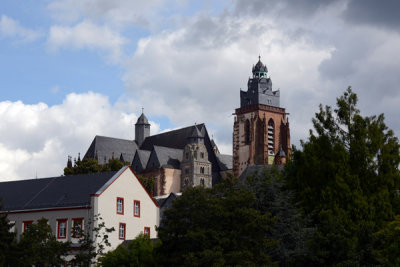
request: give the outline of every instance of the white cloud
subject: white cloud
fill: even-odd
[[[33,105],[27,105],[19,101],[15,102],[5,101],[0,103],[0,181],[33,178],[37,175],[39,177],[45,177],[61,175],[66,164],[68,154],[77,157],[78,151],[83,156],[95,135],[101,135],[134,140],[134,124],[137,119],[136,114],[128,113],[118,108],[119,104],[111,105],[107,97],[90,92],[83,94],[68,94],[62,104],[49,107],[45,104],[41,103]],[[151,121],[153,134],[159,131],[159,126]]]
[[[0,21],[0,37],[9,38],[15,38],[23,42],[30,42],[34,41],[38,38],[40,37],[40,33],[38,32],[21,26],[18,21],[16,21],[4,15],[2,15]]]
[[[99,26],[89,21],[84,21],[72,27],[55,25],[57,26],[51,26],[48,38],[47,43],[51,51],[56,51],[60,49],[82,49],[106,51],[109,55],[108,59],[114,62],[119,61],[123,53],[122,48],[128,41],[125,37],[123,37],[117,32],[106,26]]]
[[[253,64],[257,63],[259,52],[263,62],[268,66],[275,90],[281,89],[281,103],[291,114],[291,120],[295,128],[307,126],[315,109],[312,104],[318,105],[318,99],[321,95],[320,78],[318,67],[320,63],[329,58],[333,49],[329,46],[317,47],[303,38],[296,39],[280,29],[271,21],[263,18],[243,19],[221,15],[216,17],[202,15],[185,21],[180,28],[174,31],[165,31],[140,40],[135,54],[126,65],[125,84],[127,89],[135,99],[154,115],[166,115],[174,125],[188,125],[205,122],[210,133],[216,137],[224,153],[231,153],[233,119],[232,114],[239,105],[239,94],[240,88],[247,90],[247,81]],[[293,132],[307,134],[307,130],[301,129]],[[298,141],[299,135],[292,135]]]
[[[138,0],[117,0],[113,1],[105,0],[60,0],[51,2],[48,6],[53,18],[57,21],[65,23],[73,23],[83,19],[88,19],[96,21],[106,22],[116,27],[133,26],[140,26],[145,27],[152,23],[157,17],[156,12],[165,5],[165,0],[148,0],[144,1]],[[175,4],[169,1],[169,4]]]

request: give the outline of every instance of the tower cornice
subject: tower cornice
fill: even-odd
[[[248,113],[254,111],[266,111],[281,114],[286,114],[285,109],[285,108],[278,107],[260,104],[256,104],[248,106],[247,106],[235,109],[235,114],[238,115]]]

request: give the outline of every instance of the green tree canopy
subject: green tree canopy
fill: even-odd
[[[154,244],[147,235],[141,234],[130,242],[127,247],[121,244],[114,250],[109,252],[103,257],[99,259],[100,265],[105,267],[124,266],[133,266],[137,267],[142,266],[144,267],[149,266],[155,266]]]
[[[210,189],[201,187],[187,188],[179,198],[175,200],[172,207],[164,212],[165,218],[157,231],[162,244],[157,250],[157,257],[162,266],[265,266],[271,263],[268,253],[277,243],[266,237],[271,228],[273,220],[268,213],[264,214],[254,208],[255,198],[253,193],[238,187],[235,179],[228,179]]]
[[[9,263],[11,254],[13,250],[12,246],[15,241],[15,233],[10,231],[13,226],[8,220],[7,215],[6,213],[0,213],[0,266],[5,266]],[[0,210],[2,210],[2,206],[1,197],[0,200]]]
[[[20,241],[16,245],[15,250],[13,253],[15,262],[11,262],[10,266],[32,266],[59,265],[64,263],[63,256],[67,255],[70,246],[70,242],[61,242],[56,239],[50,226],[47,219],[41,218],[35,223],[30,224],[29,226],[20,237]]]
[[[310,215],[312,219],[311,223],[317,226],[317,230],[311,243],[312,245],[315,263],[321,265],[357,265],[380,264],[374,253],[374,234],[378,231],[399,212],[399,197],[397,193],[400,177],[398,168],[400,161],[398,140],[385,124],[383,115],[366,117],[362,116],[356,106],[357,97],[350,87],[337,101],[337,107],[333,110],[330,106],[321,107],[313,120],[314,131],[310,131],[310,136],[307,141],[302,143],[303,150],[294,150],[292,160],[287,165],[286,174],[292,188],[295,192],[296,200],[300,202],[305,214]]]

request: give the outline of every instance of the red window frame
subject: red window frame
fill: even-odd
[[[116,213],[122,215],[124,214],[124,198],[120,197],[117,197],[116,204]],[[118,207],[118,201],[121,200],[122,200],[122,212],[119,212]]]
[[[134,200],[133,211],[133,213],[134,217],[140,217],[140,201],[138,200]],[[138,214],[136,214],[136,204],[138,204]]]
[[[29,225],[33,223],[33,220],[29,220],[31,221],[23,221],[23,230],[25,231],[28,227]]]
[[[72,237],[74,238],[78,238],[82,237],[83,233],[83,218],[72,218]],[[78,222],[80,222],[80,232],[78,235],[76,232],[76,227],[75,223]]]
[[[126,224],[124,223],[119,223],[118,234],[119,241],[120,240],[125,240],[126,236]],[[121,237],[121,226],[123,226],[123,230],[124,230],[122,239]]]
[[[67,221],[69,221],[65,218],[61,219],[57,219],[57,239],[66,239],[67,235],[67,224],[68,226]],[[61,223],[65,223],[65,236],[61,236],[60,233],[60,227]]]

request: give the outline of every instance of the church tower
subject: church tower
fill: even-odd
[[[140,147],[143,142],[146,138],[150,136],[150,125],[148,122],[148,120],[142,110],[142,113],[140,117],[138,119],[135,125],[135,140],[138,146]]]
[[[291,154],[290,147],[290,132],[288,119],[284,108],[280,107],[280,91],[272,91],[272,82],[268,75],[268,69],[261,61],[259,56],[259,60],[252,70],[252,76],[248,81],[248,91],[240,91],[240,108],[235,109],[235,114],[233,134],[233,167],[234,175],[239,176],[246,169],[248,165],[262,165],[285,164],[286,156]]]
[[[208,154],[207,149],[204,143],[204,136],[200,130],[195,126],[191,135],[188,139],[186,146],[184,147],[182,160],[181,163],[181,189],[188,187],[196,186],[200,185],[208,188],[212,187],[212,167],[210,161],[208,161]]]

